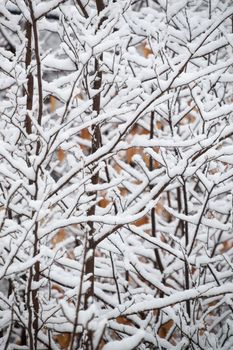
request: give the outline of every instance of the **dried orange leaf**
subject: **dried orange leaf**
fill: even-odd
[[[70,343],[71,337],[70,333],[64,333],[62,334],[56,335],[54,338],[54,340],[58,343],[62,350],[63,349],[65,350],[68,349]]]
[[[165,338],[167,335],[169,331],[173,325],[174,324],[173,320],[170,320],[168,321],[161,326],[160,325],[159,331],[158,333],[161,338]]]
[[[54,96],[51,96],[50,99],[50,110],[52,114],[56,109],[56,100]]]
[[[57,151],[57,157],[59,160],[59,161],[63,162],[65,158],[65,153],[63,149],[61,148],[60,147]]]
[[[66,233],[64,229],[60,229],[57,233],[52,239],[52,243],[54,246],[59,243],[63,241],[66,237]]]

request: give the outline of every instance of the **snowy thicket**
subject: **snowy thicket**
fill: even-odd
[[[233,8],[231,0],[116,0],[0,0],[0,280],[0,349],[53,349],[113,350],[148,349],[216,349],[233,349],[233,266],[232,262],[233,250],[231,217],[233,180],[233,83]]]

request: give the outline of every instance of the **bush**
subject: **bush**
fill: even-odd
[[[231,209],[233,139],[232,112],[232,47],[233,39],[232,28],[233,8],[230,1],[129,1],[33,0],[15,1],[2,0],[0,6],[0,91],[1,97],[0,114],[0,216],[0,281],[0,349],[70,349],[98,350],[131,349],[233,349],[232,301],[233,286]]]

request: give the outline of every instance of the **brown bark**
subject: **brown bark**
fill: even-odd
[[[26,105],[27,107],[27,111],[32,110],[33,98],[33,77],[31,72],[29,72],[32,56],[32,27],[31,25],[28,21],[26,24],[26,32],[27,44],[26,57],[26,61],[27,79],[28,77],[27,84],[27,101]],[[28,134],[31,134],[32,130],[31,121],[29,114],[27,112],[25,122],[25,127]]]
[[[91,284],[85,296],[84,308],[88,308],[88,299],[94,296],[94,263],[95,249],[94,236],[95,230],[93,222],[88,222],[89,229],[88,238],[88,244],[87,248],[90,253],[86,255],[88,256],[86,263],[85,273],[90,276],[89,280]],[[92,148],[91,153],[95,153],[101,145],[101,132],[99,124],[92,126],[93,135],[92,136]],[[101,87],[102,81],[102,72],[100,68],[100,62],[103,58],[102,54],[99,59],[95,58],[95,66],[96,78],[94,82],[94,89],[98,91]],[[93,98],[93,109],[99,116],[100,110],[101,93],[99,91]],[[98,13],[105,8],[102,0],[97,0],[96,5]],[[99,180],[99,174],[97,171],[92,178],[92,184],[98,184]],[[88,215],[95,215],[95,205],[93,205],[88,212]],[[99,24],[99,28],[102,23],[104,19],[102,19]],[[95,166],[90,170],[93,171]]]

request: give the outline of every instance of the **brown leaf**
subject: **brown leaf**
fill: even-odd
[[[68,349],[70,343],[71,337],[70,333],[64,333],[62,334],[56,335],[54,338],[54,340],[58,343],[62,350],[63,349],[65,350]]]
[[[54,246],[59,243],[63,241],[66,237],[67,236],[65,231],[64,229],[60,229],[55,235],[52,239],[52,242],[53,246]]]
[[[50,98],[50,110],[52,114],[56,109],[56,101],[55,97],[51,95]]]
[[[116,319],[117,323],[126,325],[130,325],[133,323],[125,317],[121,316],[118,316]]]
[[[134,225],[138,227],[144,225],[148,223],[149,221],[148,217],[145,215],[144,217],[132,223],[134,224]]]
[[[145,46],[143,50],[143,53],[144,57],[148,58],[149,55],[154,53],[152,51],[151,49],[150,49]]]
[[[107,199],[103,198],[104,199],[101,199],[98,203],[100,207],[105,208],[106,208],[109,203],[109,201]]]
[[[59,293],[58,297],[59,299],[63,299],[64,297],[64,291],[63,289],[60,285],[56,284],[52,284],[51,286],[51,290],[53,291],[57,291]]]
[[[151,54],[153,54],[152,50],[147,46],[147,42],[144,42],[139,45],[138,46],[138,51],[146,58]]]
[[[132,157],[137,154],[140,154],[140,150],[138,148],[134,147],[130,148],[126,151],[126,158],[128,164],[129,162],[129,165],[132,161]]]
[[[92,139],[91,138],[91,135],[89,131],[88,132],[88,128],[84,128],[83,130],[82,128],[80,135],[81,133],[81,138],[88,140]]]
[[[174,324],[173,320],[170,320],[168,321],[162,325],[161,325],[159,329],[158,334],[161,338],[165,338],[167,335],[169,331],[173,325]]]
[[[161,121],[156,121],[156,128],[159,130],[163,130],[163,125]]]
[[[233,247],[233,241],[231,240],[227,240],[223,242],[221,246],[220,252],[223,253],[224,253]]]
[[[63,162],[65,158],[65,153],[63,149],[61,148],[60,147],[57,151],[57,157],[60,162]]]

